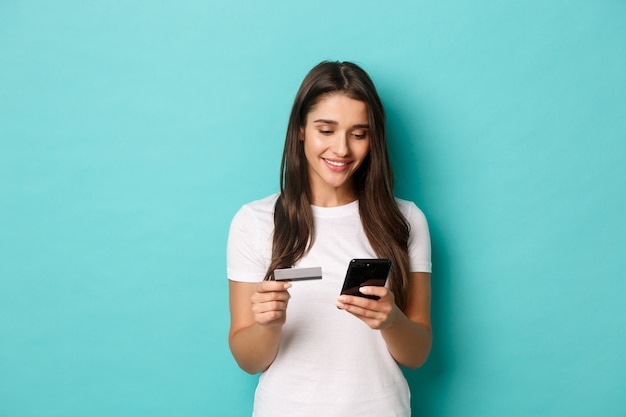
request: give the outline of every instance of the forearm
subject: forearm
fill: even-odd
[[[240,329],[229,337],[229,346],[234,357],[241,369],[251,374],[265,371],[271,364],[274,360],[278,352],[281,334],[281,327],[268,327],[255,323],[248,327]]]
[[[432,343],[432,332],[429,326],[413,322],[402,312],[399,311],[392,323],[387,327],[381,330],[381,333],[393,358],[400,364],[409,368],[415,369],[421,366],[427,359],[431,349]]]

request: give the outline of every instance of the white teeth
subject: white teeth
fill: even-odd
[[[333,166],[340,167],[347,165],[348,164],[344,162],[340,162],[332,161],[326,159],[325,161],[329,164]]]

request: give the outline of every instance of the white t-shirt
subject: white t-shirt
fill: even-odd
[[[295,266],[300,267],[322,267],[322,279],[293,282],[278,354],[271,366],[261,375],[255,396],[253,417],[264,417],[403,416],[410,417],[410,392],[402,371],[388,351],[380,331],[371,329],[362,321],[335,306],[349,262],[353,258],[377,258],[364,232],[358,210],[358,200],[347,205],[327,208],[312,206],[316,231],[314,246]],[[274,226],[273,215],[277,194],[244,205],[235,216],[231,224],[227,250],[227,273],[230,281],[257,282],[263,280],[271,259],[272,238]],[[397,199],[398,206],[410,225],[409,252],[411,272],[431,272],[431,252],[428,226],[424,215],[414,203]]]

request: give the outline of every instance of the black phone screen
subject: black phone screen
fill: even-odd
[[[342,289],[340,294],[359,296],[372,299],[377,299],[380,297],[362,294],[358,289],[363,286],[384,286],[391,268],[391,260],[387,259],[354,259],[350,261]]]

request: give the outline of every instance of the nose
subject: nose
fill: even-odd
[[[332,152],[339,157],[345,157],[349,155],[350,151],[349,145],[348,138],[347,134],[341,133],[343,134],[336,134],[332,144]]]

